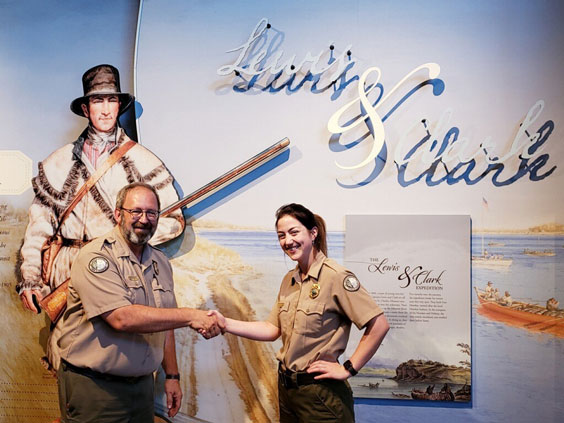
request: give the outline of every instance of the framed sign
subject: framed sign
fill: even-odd
[[[378,352],[351,382],[356,397],[450,401],[471,401],[471,289],[470,216],[347,215],[346,222],[345,265],[354,272],[385,313],[391,328]],[[353,338],[349,344],[353,348],[357,343]],[[355,331],[350,337],[362,335]],[[355,351],[347,349],[347,356]]]

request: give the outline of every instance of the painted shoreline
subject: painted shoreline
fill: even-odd
[[[505,228],[501,229],[479,228],[472,229],[472,234],[479,235],[526,235],[549,236],[564,236],[564,230],[560,224],[551,223],[549,224],[543,224],[528,228],[521,228],[513,229]],[[274,224],[271,228],[260,226],[246,226],[227,223],[225,222],[209,220],[197,220],[192,222],[192,226],[195,232],[216,231],[240,231],[267,232],[274,231]],[[547,230],[537,229],[548,225],[555,225],[558,229],[556,230]],[[328,232],[345,232],[345,230],[339,231],[328,229]]]

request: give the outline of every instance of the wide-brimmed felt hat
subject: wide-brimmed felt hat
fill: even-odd
[[[75,114],[85,117],[81,105],[87,103],[89,97],[97,95],[118,95],[120,102],[119,114],[121,114],[134,102],[134,96],[127,93],[122,93],[120,87],[120,81],[118,69],[111,65],[107,64],[103,64],[94,67],[86,71],[82,77],[83,89],[84,95],[72,101],[70,107]]]

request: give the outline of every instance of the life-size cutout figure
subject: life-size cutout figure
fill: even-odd
[[[116,224],[114,213],[116,195],[121,188],[130,183],[140,181],[151,185],[157,190],[164,208],[179,199],[173,184],[173,178],[165,166],[151,151],[130,140],[119,124],[118,117],[135,101],[132,95],[121,92],[118,69],[104,63],[87,70],[82,77],[84,95],[72,101],[70,108],[75,114],[88,118],[88,126],[76,140],[56,150],[38,165],[38,174],[32,181],[35,197],[29,211],[29,221],[21,251],[21,278],[16,288],[25,309],[38,312],[33,296],[38,302],[69,279],[71,266],[81,247],[93,239],[111,230]],[[172,239],[182,234],[185,224],[181,211],[177,211],[159,220],[159,224],[151,243],[155,245]],[[53,324],[46,347],[47,365],[57,369],[59,362],[57,342],[59,334],[59,323]],[[41,250],[47,240],[51,239],[58,234],[61,247],[49,266],[43,266]],[[76,205],[72,203],[84,184],[91,181],[97,170],[100,175],[94,184],[80,199]],[[119,149],[129,142],[130,149],[123,152]]]

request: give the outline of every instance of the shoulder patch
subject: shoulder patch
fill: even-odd
[[[327,258],[322,264],[330,268],[337,273],[342,272],[349,274],[350,274],[350,271],[347,271],[347,269],[334,260],[329,258]]]
[[[352,292],[357,291],[360,287],[360,283],[357,278],[353,275],[348,275],[344,278],[343,282],[343,286],[345,290]]]
[[[92,259],[91,259],[88,265],[89,270],[94,273],[101,273],[105,271],[109,268],[109,263],[107,259],[103,257],[96,257]]]

